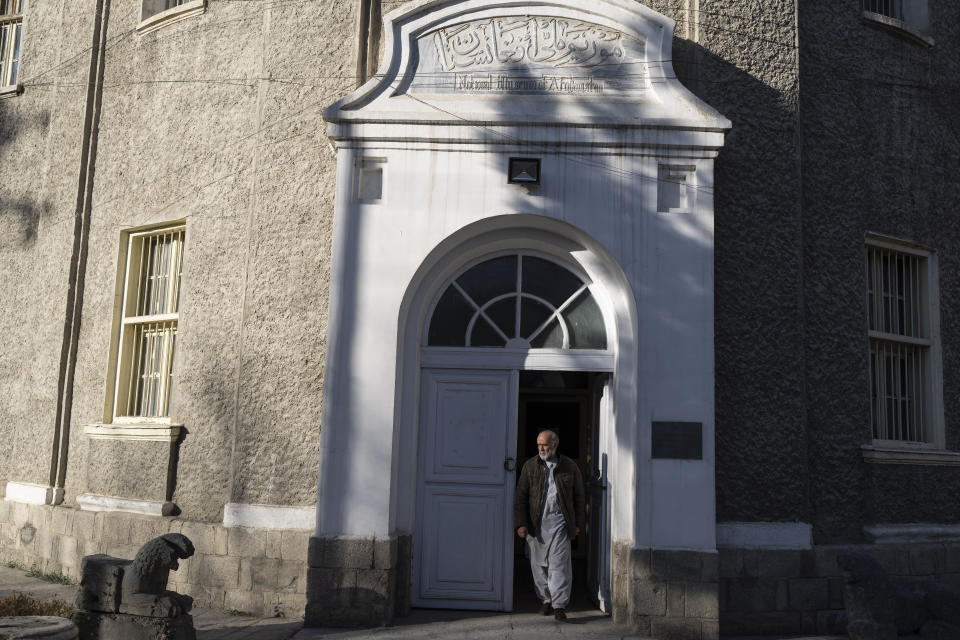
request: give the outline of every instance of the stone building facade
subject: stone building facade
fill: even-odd
[[[591,531],[582,553],[592,594],[617,620],[656,636],[832,632],[844,623],[837,552],[854,546],[876,556],[893,574],[960,580],[960,508],[952,497],[960,476],[955,314],[960,313],[960,232],[948,217],[960,203],[957,78],[960,8],[947,1],[654,0],[554,1],[523,7],[481,0],[278,2],[107,0],[83,3],[0,2],[3,41],[0,98],[0,425],[9,446],[0,448],[0,558],[77,575],[80,556],[98,552],[130,556],[146,539],[170,531],[186,533],[198,551],[172,578],[202,605],[269,614],[304,615],[310,624],[386,622],[413,606],[511,607],[512,557],[507,536],[488,550],[489,598],[451,587],[477,567],[445,566],[425,551],[453,513],[499,513],[512,491],[509,459],[523,456],[525,434],[566,406],[584,419],[565,434],[592,483]],[[437,327],[456,326],[455,293],[474,274],[485,282],[508,260],[574,279],[592,298],[538,342],[517,305],[515,334],[455,341]],[[452,488],[443,475],[456,466],[426,410],[454,407],[445,425],[474,425],[458,435],[476,451],[474,405],[443,398],[469,388],[501,403],[497,477]],[[468,37],[490,37],[501,53],[517,33],[539,42],[536,54],[470,59]],[[508,183],[511,158],[539,160],[540,184]],[[576,46],[549,48],[558,32]]]

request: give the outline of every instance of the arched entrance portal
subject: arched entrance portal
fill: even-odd
[[[606,496],[606,436],[613,418],[608,398],[615,360],[612,337],[617,333],[601,306],[610,306],[603,289],[568,252],[504,249],[467,260],[435,288],[427,306],[419,348],[420,374],[416,495],[411,605],[428,607],[512,610],[514,563],[521,562],[512,529],[512,504],[518,466],[533,453],[530,447],[539,429],[552,428],[561,434],[561,452],[575,460],[588,484],[588,530],[575,541],[574,554],[586,573],[586,584],[577,584],[605,609],[608,596],[609,533]]]
[[[713,165],[731,123],[683,87],[672,70],[673,21],[632,0],[549,0],[521,5],[493,0],[411,2],[384,17],[384,62],[369,83],[324,110],[327,136],[339,154],[318,486],[318,528],[311,543],[310,622],[328,624],[388,622],[411,602],[436,605],[510,608],[510,507],[513,473],[502,465],[518,455],[514,431],[549,388],[522,395],[522,376],[532,372],[599,373],[603,389],[597,420],[599,453],[607,455],[609,533],[602,534],[614,560],[599,559],[598,568],[615,571],[615,614],[656,618],[664,613],[636,593],[654,583],[644,575],[643,560],[657,548],[715,555],[713,303]],[[430,344],[432,317],[448,287],[477,264],[515,254],[519,270],[527,256],[556,264],[586,284],[602,315],[606,348],[579,348],[574,318],[561,324],[563,300],[545,306],[546,294],[526,297],[522,288],[492,293],[482,299],[447,297],[459,342]],[[654,425],[691,425],[703,447],[699,459],[653,457]],[[515,180],[517,160],[540,163],[535,182]],[[496,420],[502,425],[493,437],[482,440],[470,426]],[[715,603],[716,584],[695,587]],[[464,421],[460,430],[437,429],[446,421]],[[471,549],[496,537],[482,553]],[[435,442],[452,433],[460,442]]]

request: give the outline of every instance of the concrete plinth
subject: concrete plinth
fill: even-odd
[[[192,616],[186,614],[173,618],[161,618],[123,614],[103,613],[80,611],[73,617],[80,629],[79,640],[127,640],[133,638],[140,640],[196,640]]]

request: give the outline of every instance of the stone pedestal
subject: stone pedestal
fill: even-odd
[[[100,554],[82,557],[82,582],[75,601],[77,608],[94,611],[118,611],[121,600],[121,588],[124,571],[133,561]]]
[[[191,615],[185,614],[170,618],[150,617],[126,614],[79,611],[74,617],[80,631],[79,640],[127,640],[135,638],[139,640],[197,640]]]
[[[178,569],[178,560],[192,556],[195,550],[191,541],[184,534],[168,533],[151,540],[142,546],[132,561],[103,555],[85,556],[82,561],[82,579],[76,602],[80,610],[73,616],[79,627],[81,640],[123,640],[128,638],[142,640],[195,640],[196,636],[191,616],[192,598],[166,589],[169,571]]]
[[[7,640],[76,640],[78,636],[78,628],[74,623],[65,618],[53,616],[19,616],[15,617],[0,617],[0,638]]]
[[[355,538],[311,538],[308,557],[307,604],[305,611],[305,627],[329,626],[348,627],[380,626],[390,624],[395,615],[406,615],[409,608],[411,545],[410,535],[382,540]]]
[[[613,545],[613,618],[615,623],[629,625],[643,635],[676,640],[719,640],[719,615],[718,554],[709,552],[632,548],[626,543],[618,542]]]

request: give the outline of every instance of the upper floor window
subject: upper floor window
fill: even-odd
[[[24,0],[0,0],[0,89],[17,85],[22,37]]]
[[[934,44],[933,39],[927,35],[930,27],[929,12],[927,0],[861,0],[860,3],[864,18],[872,23],[929,46]]]
[[[163,25],[185,18],[202,13],[206,7],[206,0],[142,0],[140,23],[137,28],[138,33],[145,33],[158,28]]]
[[[866,249],[867,295],[871,393],[871,420],[874,441],[942,446],[942,409],[940,405],[939,357],[937,287],[934,255],[929,251],[879,238],[869,236]]]
[[[427,337],[427,346],[587,349],[607,349],[607,340],[602,313],[586,282],[565,267],[546,259],[530,255],[514,254],[489,259],[466,270],[450,282],[437,302],[432,314]]]
[[[163,418],[168,416],[173,390],[175,344],[178,326],[181,273],[186,228],[181,225],[130,234],[127,241],[120,323],[119,347],[114,407],[116,418]]]
[[[190,0],[143,0],[141,16],[142,21],[159,13],[187,4]]]

